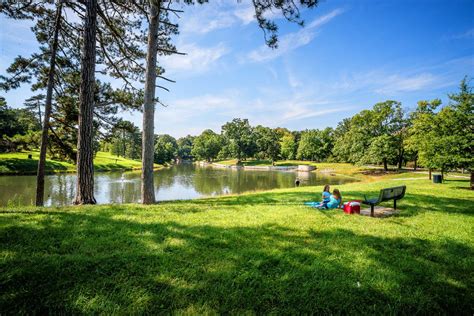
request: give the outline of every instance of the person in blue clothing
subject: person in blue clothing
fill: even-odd
[[[338,189],[334,189],[332,194],[329,196],[329,200],[326,202],[324,202],[324,191],[323,194],[323,201],[314,207],[321,209],[332,209],[339,208],[342,204],[342,198],[339,190]]]
[[[333,193],[330,197],[330,201],[327,203],[326,208],[330,209],[339,208],[342,204],[342,197],[340,192],[338,189],[335,189],[334,188]]]
[[[325,185],[322,194],[322,200],[320,204],[321,209],[322,208],[326,208],[327,204],[330,202],[330,198],[331,194],[330,191],[330,187],[329,185]]]

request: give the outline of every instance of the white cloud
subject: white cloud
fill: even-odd
[[[221,59],[225,55],[229,53],[229,48],[223,43],[219,43],[218,45],[211,47],[201,47],[195,44],[190,44],[178,45],[180,51],[184,52],[188,55],[176,55],[164,56],[160,61],[168,73],[186,72],[187,73],[201,73],[207,71]]]
[[[278,57],[309,43],[317,36],[319,28],[344,12],[342,9],[336,9],[327,14],[314,20],[305,27],[296,32],[286,34],[280,37],[278,49],[271,49],[264,45],[255,50],[251,51],[247,56],[247,59],[254,62],[264,62]]]
[[[253,6],[247,6],[247,7],[236,9],[233,13],[236,17],[240,19],[241,23],[244,25],[246,25],[256,20],[255,17],[255,10]]]

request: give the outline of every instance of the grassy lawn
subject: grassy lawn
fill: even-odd
[[[401,213],[397,216],[381,219],[345,214],[338,210],[321,211],[305,207],[302,202],[318,199],[322,187],[305,187],[201,200],[160,203],[152,206],[130,205],[111,205],[37,209],[33,208],[5,209],[0,213],[0,309],[3,313],[121,313],[174,313],[197,314],[211,313],[340,314],[472,314],[474,310],[474,193],[466,189],[470,183],[466,180],[449,180],[439,186],[403,173],[340,186],[344,199],[361,198],[363,194],[376,195],[380,188],[403,184],[408,186],[406,197],[398,203]]]
[[[0,174],[35,174],[37,169],[37,165],[39,157],[39,152],[22,152],[18,153],[0,153]],[[115,156],[105,152],[98,152],[94,160],[94,166],[96,171],[110,171],[127,169],[125,170],[141,169],[141,161],[133,160]],[[76,168],[74,164],[62,161],[57,161],[48,159],[46,163],[46,172],[50,173],[65,172],[75,172]],[[28,159],[28,154],[32,154],[32,159]],[[159,167],[159,164],[154,166]]]

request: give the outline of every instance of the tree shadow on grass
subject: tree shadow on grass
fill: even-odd
[[[473,314],[472,248],[453,240],[429,241],[411,237],[401,238],[388,238],[359,234],[344,229],[298,230],[273,224],[254,227],[223,227],[208,225],[185,225],[172,221],[165,222],[116,211],[84,214],[60,212],[33,215],[34,221],[25,218],[18,213],[4,214],[1,219],[4,226],[0,233],[3,256],[0,266],[0,310],[6,313],[26,312],[31,313],[167,313],[177,311],[192,313],[224,312],[241,313],[278,313],[286,314],[305,313],[332,314],[347,313],[408,314],[424,312]]]

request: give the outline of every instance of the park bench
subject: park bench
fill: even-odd
[[[382,202],[392,200],[394,200],[394,209],[396,209],[396,201],[401,199],[405,196],[406,186],[399,186],[397,187],[387,188],[380,190],[380,194],[379,194],[378,198],[371,199],[367,199],[367,198],[364,194],[364,198],[365,200],[361,203],[372,206],[371,207],[371,215],[373,218],[374,214],[374,207]]]

